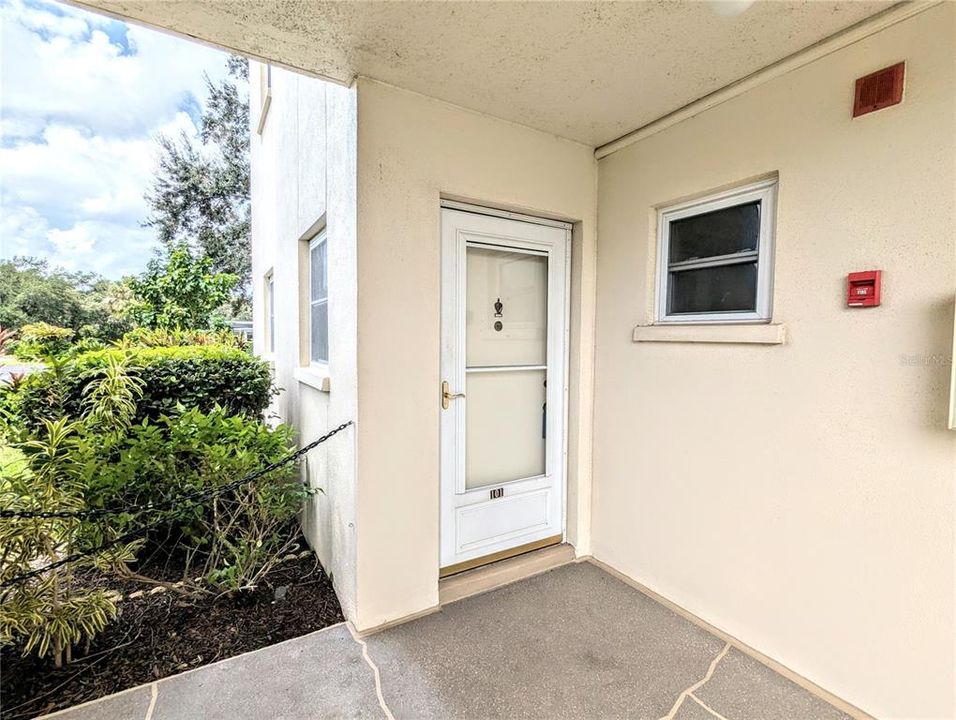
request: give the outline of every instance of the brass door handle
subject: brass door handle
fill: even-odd
[[[442,389],[442,409],[448,409],[451,400],[465,397],[465,393],[452,393],[450,390],[448,381],[442,381],[441,389]]]

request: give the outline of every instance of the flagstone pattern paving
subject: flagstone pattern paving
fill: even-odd
[[[442,611],[359,640],[345,623],[49,716],[61,720],[236,720],[328,718],[420,718],[424,719],[545,718],[627,718],[661,720],[844,720],[849,716],[590,563],[568,565],[506,587],[443,607]]]

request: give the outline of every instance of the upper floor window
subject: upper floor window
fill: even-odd
[[[658,321],[692,323],[769,321],[771,316],[774,214],[776,180],[761,182],[659,210],[658,223],[659,233],[657,290],[658,294]]]
[[[309,280],[310,292],[309,296],[310,332],[309,336],[310,362],[314,364],[327,364],[329,359],[328,316],[328,293],[327,250],[326,233],[324,229],[309,242]]]

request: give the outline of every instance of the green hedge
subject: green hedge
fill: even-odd
[[[153,420],[170,413],[179,405],[208,412],[218,405],[228,413],[253,417],[259,415],[269,403],[272,393],[271,374],[267,363],[242,350],[232,347],[208,345],[204,346],[155,347],[124,349],[114,348],[83,353],[64,366],[28,376],[16,392],[14,402],[16,412],[26,424],[34,425],[42,418],[54,418],[64,414],[79,417],[81,413],[84,389],[106,363],[110,355],[127,356],[145,384],[142,397],[138,403],[136,421],[148,418]]]

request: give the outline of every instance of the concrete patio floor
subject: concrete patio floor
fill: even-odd
[[[832,720],[849,716],[590,563],[568,565],[497,590],[443,607],[442,611],[360,640],[343,624],[51,715],[60,720],[228,720],[330,718],[627,718],[683,720]]]

